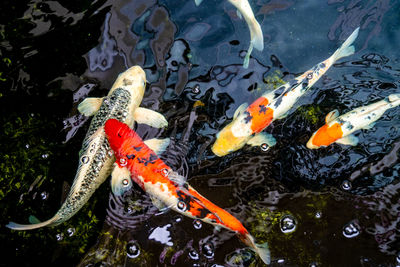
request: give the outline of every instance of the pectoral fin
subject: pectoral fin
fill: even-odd
[[[196,7],[197,6],[199,6],[202,2],[204,0],[195,0]]]
[[[338,117],[339,115],[339,113],[337,109],[334,110],[328,113],[326,117],[325,118],[325,122],[328,123],[332,121]]]
[[[183,176],[175,172],[171,172],[168,174],[168,178],[172,181],[176,183],[181,186],[186,183],[186,178]]]
[[[275,145],[276,143],[276,139],[270,134],[262,132],[263,133],[260,133],[251,138],[247,143],[248,145],[255,146],[259,146],[265,143],[266,144],[271,147]]]
[[[114,164],[114,168],[111,175],[112,176],[111,183],[112,191],[116,196],[120,196],[122,195],[129,190],[132,186],[132,179],[131,179],[129,170],[125,167],[121,167],[117,164]]]
[[[241,19],[243,19],[243,17],[240,11],[238,9],[236,12],[238,17]]]
[[[346,136],[341,138],[335,141],[337,143],[345,145],[350,145],[354,146],[358,144],[359,140],[356,136],[352,135],[348,135]]]
[[[147,145],[147,146],[155,152],[158,156],[162,154],[166,149],[168,146],[170,142],[170,138],[160,139],[152,138],[154,139],[149,139],[143,142]]]
[[[246,103],[244,103],[240,105],[236,110],[234,114],[233,119],[234,119],[242,113],[243,113],[248,106],[248,104]]]
[[[33,215],[30,215],[28,219],[29,221],[29,223],[33,224],[37,224],[42,222],[35,216]]]
[[[134,115],[134,119],[139,123],[146,124],[153,127],[158,128],[160,128],[168,126],[168,122],[167,121],[163,115],[159,113],[149,109],[139,107],[135,110]]]
[[[78,105],[78,111],[82,114],[89,117],[93,115],[99,110],[103,100],[103,98],[94,98],[90,97],[85,99]]]

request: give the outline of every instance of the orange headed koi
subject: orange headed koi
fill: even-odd
[[[159,158],[155,152],[147,146],[137,134],[125,124],[115,119],[109,119],[105,125],[105,132],[116,157],[116,164],[120,169],[122,174],[124,173],[140,186],[153,199],[153,203],[160,208],[162,204],[188,217],[198,219],[211,224],[222,227],[235,232],[244,243],[256,251],[267,265],[270,261],[270,253],[267,244],[260,245],[256,244],[253,238],[242,224],[233,216],[223,209],[217,206],[198,193],[198,192],[185,182],[184,178],[175,172]]]
[[[326,124],[316,131],[309,140],[306,146],[311,149],[315,149],[323,146],[327,146],[335,142],[337,143],[349,145],[357,145],[358,141],[358,138],[351,134],[355,131],[361,129],[369,129],[373,127],[376,121],[383,115],[386,110],[400,105],[400,94],[393,94],[382,100],[376,102],[367,106],[360,107],[340,116],[338,110],[331,111],[326,117]]]
[[[359,29],[358,27],[347,39],[337,51],[330,57],[296,78],[273,91],[264,94],[247,107],[246,103],[242,104],[236,111],[233,118],[233,121],[223,128],[217,135],[216,141],[212,147],[212,152],[218,156],[223,156],[228,154],[241,148],[246,144],[257,146],[264,144],[271,146],[275,145],[276,141],[271,135],[261,132],[276,119],[281,119],[287,116],[288,112],[302,95],[340,58],[354,54],[354,47],[351,45],[355,40],[358,35]]]

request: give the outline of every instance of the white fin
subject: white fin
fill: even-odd
[[[258,23],[254,17],[251,19],[252,22],[249,26],[251,38],[251,43],[253,44],[254,48],[258,50],[258,51],[262,51],[264,47],[263,33],[262,32],[260,24]]]
[[[196,7],[197,6],[199,6],[202,2],[204,0],[195,0]]]
[[[327,124],[335,119],[339,116],[339,113],[337,109],[334,110],[330,112],[326,115],[325,120],[326,124]]]
[[[337,49],[333,55],[330,57],[335,61],[341,58],[354,54],[355,50],[354,46],[352,46],[350,45],[354,42],[358,35],[359,31],[359,26],[346,40],[339,49]]]
[[[148,109],[139,107],[135,110],[134,115],[134,119],[139,123],[146,124],[153,127],[157,128],[161,128],[169,126],[167,121],[163,115],[155,111]]]
[[[168,178],[172,181],[176,183],[181,186],[186,183],[186,178],[183,176],[175,172],[171,171],[172,172],[168,173]]]
[[[165,151],[168,146],[170,142],[170,139],[168,138],[162,139],[152,138],[154,139],[149,139],[143,142],[159,156],[160,155]]]
[[[253,43],[251,42],[248,50],[245,56],[243,64],[243,68],[247,69],[248,68],[250,55],[253,49]]]
[[[286,112],[277,117],[276,116],[276,120],[280,120],[285,118],[289,115],[289,111]]]
[[[239,116],[239,114],[244,112],[244,111],[248,106],[249,105],[245,102],[246,103],[241,104],[236,110],[233,116],[233,119],[236,119],[237,116]]]
[[[245,242],[250,248],[254,250],[265,264],[269,265],[271,261],[270,251],[267,242],[260,244],[255,243],[254,239],[250,234],[246,234],[248,235],[245,235]]]
[[[57,225],[56,222],[56,221],[60,219],[59,215],[56,215],[50,219],[46,221],[34,224],[30,224],[24,225],[26,224],[19,224],[14,222],[10,222],[5,226],[7,227],[14,230],[30,230],[40,228],[46,226],[52,226]]]
[[[376,122],[373,122],[363,127],[362,128],[362,129],[369,130],[373,128],[375,126]]]
[[[99,110],[103,100],[103,98],[94,98],[90,97],[85,99],[78,105],[78,111],[82,114],[88,117],[93,115]]]
[[[358,144],[359,140],[356,136],[350,134],[335,141],[337,143],[345,145],[350,145],[354,146]]]
[[[243,17],[239,10],[236,10],[237,16],[241,19],[243,19]]]
[[[266,144],[271,147],[275,145],[276,143],[276,139],[270,134],[262,132],[263,133],[259,133],[250,139],[247,143],[248,145],[255,146],[259,146],[265,143]]]
[[[111,182],[111,186],[113,194],[117,196],[121,196],[131,188],[133,184],[132,183],[131,175],[129,171],[126,167],[121,167],[117,164],[114,164],[114,168],[111,175],[112,177]]]

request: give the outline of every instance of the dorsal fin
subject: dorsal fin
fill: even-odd
[[[328,113],[325,119],[325,122],[328,123],[332,121],[338,117],[339,115],[339,113],[337,109],[334,110]]]

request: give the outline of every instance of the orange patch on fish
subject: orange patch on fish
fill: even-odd
[[[312,144],[319,147],[322,146],[327,146],[331,144],[342,137],[343,136],[343,132],[341,128],[341,124],[337,123],[336,123],[331,126],[329,128],[327,124],[326,124],[319,129],[315,134],[312,140]]]
[[[246,110],[250,115],[252,117],[251,122],[251,130],[254,132],[252,133],[256,133],[260,132],[272,122],[273,118],[273,109],[266,107],[269,103],[268,99],[264,97],[260,97],[251,104]]]

